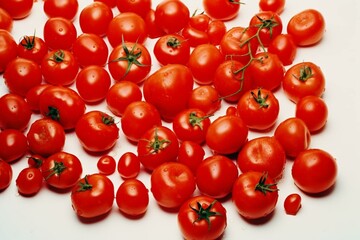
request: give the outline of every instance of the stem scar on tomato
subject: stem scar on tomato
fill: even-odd
[[[192,127],[198,126],[202,131],[203,129],[203,127],[201,123],[202,121],[208,118],[213,115],[208,115],[201,117],[196,116],[196,113],[195,112],[191,112],[189,116],[189,121]]]
[[[297,76],[293,74],[294,77],[299,80],[303,82],[304,82],[308,79],[312,77],[313,77],[313,75],[311,67],[310,67],[306,65],[304,65],[300,70],[299,76]]]
[[[268,98],[268,94],[264,97],[261,96],[261,88],[258,89],[257,97],[256,94],[252,91],[250,92],[255,101],[259,104],[259,108],[268,108],[269,106],[268,102],[267,104],[266,102]]]
[[[60,115],[59,110],[55,107],[49,106],[48,109],[49,110],[46,114],[46,116],[51,118],[52,120],[59,121],[60,119]]]
[[[262,192],[265,196],[267,192],[273,192],[278,191],[280,190],[276,187],[277,183],[270,184],[266,184],[267,176],[268,178],[268,174],[266,171],[261,177],[259,181],[255,187],[255,190]],[[272,187],[275,186],[275,188]]]
[[[166,149],[171,143],[171,141],[167,139],[160,140],[158,135],[157,132],[157,128],[155,128],[154,135],[154,140],[152,141],[145,139],[145,141],[148,141],[148,148],[152,150],[149,151],[149,154],[155,154],[162,150]]]
[[[102,115],[102,121],[105,125],[109,126],[115,124],[115,119],[113,117],[106,115]]]
[[[57,63],[63,62],[65,57],[65,54],[63,50],[60,50],[56,51],[50,59],[51,61],[55,61]]]
[[[28,36],[23,36],[23,37],[21,41],[20,41],[21,46],[22,46],[28,50],[30,50],[34,48],[35,46],[35,32],[34,30],[34,34],[32,38]],[[22,41],[23,39],[24,40],[24,44],[23,41]]]
[[[167,42],[166,44],[168,44],[166,45],[172,48],[176,48],[180,47],[182,42],[178,39],[175,37],[170,37]]]
[[[216,202],[216,200],[214,200],[210,205],[205,208],[204,208],[200,202],[197,202],[197,208],[193,207],[190,204],[189,207],[197,214],[197,218],[198,219],[194,220],[193,224],[202,220],[204,220],[206,221],[208,225],[208,229],[212,228],[211,227],[211,224],[210,217],[215,216],[222,216],[222,214],[218,212],[211,211],[212,208]]]
[[[88,178],[87,180],[88,175],[85,175],[84,180],[86,182],[79,182],[79,189],[78,187],[77,192],[83,192],[89,190],[90,190],[94,187],[90,184],[89,185]]]

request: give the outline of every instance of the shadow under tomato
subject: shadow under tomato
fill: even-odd
[[[45,184],[45,188],[46,188],[53,192],[60,194],[67,194],[71,192],[72,187],[67,188],[63,189],[61,189],[48,185],[50,184]]]
[[[275,213],[276,209],[275,210],[266,216],[261,218],[255,219],[249,219],[242,216],[241,215],[242,219],[243,219],[248,223],[252,225],[262,225],[268,223],[273,217]]]
[[[119,209],[118,210],[118,211],[121,215],[130,220],[138,220],[142,218],[146,215],[147,211],[146,211],[142,214],[134,216],[135,215],[130,215],[124,212]]]
[[[321,198],[325,197],[329,195],[334,191],[336,187],[336,183],[328,189],[322,192],[318,193],[309,193],[302,191],[304,194],[310,197],[315,198]]]
[[[92,218],[88,218],[82,217],[77,215],[77,217],[81,223],[86,224],[93,224],[99,222],[103,220],[109,216],[111,212],[111,210],[106,213],[99,216],[94,217]]]

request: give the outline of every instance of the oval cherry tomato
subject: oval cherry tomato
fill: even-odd
[[[7,129],[0,132],[0,159],[1,159],[7,162],[12,162],[16,160],[21,158],[27,152],[28,148],[27,138],[25,136],[21,131],[13,129]]]
[[[29,167],[22,170],[21,170],[16,180],[16,184],[18,191],[21,195],[27,196],[31,196],[34,195],[39,192],[43,184],[43,177],[41,172],[39,168]]]
[[[2,29],[0,29],[0,46],[2,46],[0,49],[0,73],[4,72],[8,63],[17,57],[17,45],[14,39],[11,34],[7,31]]]
[[[114,173],[116,169],[116,162],[114,158],[112,156],[108,155],[104,155],[100,157],[97,163],[97,167],[99,171],[99,173],[106,175],[110,175]]]
[[[190,55],[190,45],[187,39],[177,34],[168,34],[159,38],[155,44],[154,49],[154,54],[156,58],[161,65],[176,64],[176,63],[186,65],[188,62]]]
[[[5,161],[1,159],[0,160],[0,192],[7,188],[11,183],[13,173],[11,165]]]
[[[37,64],[41,64],[42,60],[47,53],[48,52],[48,48],[46,44],[43,39],[34,35],[35,36],[24,36],[21,40],[18,45],[17,52],[18,56],[27,59],[31,60],[37,63]]]
[[[150,10],[151,9],[152,1],[150,0],[116,0],[116,5],[119,11],[122,12],[132,12],[137,14],[143,18],[145,18],[145,17]]]
[[[299,210],[301,207],[301,196],[298,194],[294,193],[287,196],[284,201],[284,207],[286,214],[292,215],[296,215]]]
[[[188,22],[190,17],[190,13],[188,8],[185,4],[180,1],[174,0],[168,0],[166,1],[162,1],[156,6],[155,13],[155,21],[158,26],[167,34],[176,33],[182,30],[186,26]]]
[[[260,10],[265,11],[271,11],[276,13],[279,14],[283,12],[285,5],[285,0],[260,0],[259,2],[259,6]]]
[[[225,21],[231,20],[232,19],[236,17],[240,9],[240,4],[241,4],[239,0],[203,0],[203,6],[205,10],[205,11],[211,18],[220,20]]]
[[[221,105],[221,99],[217,91],[213,86],[207,85],[203,85],[195,88],[193,90],[188,101],[188,107],[190,108],[194,108],[202,110],[206,115],[211,115],[213,114],[220,109]]]
[[[0,6],[0,8],[2,8],[8,12],[13,19],[22,19],[28,16],[31,12],[33,5],[33,0],[9,0],[5,1],[1,1]]]
[[[44,40],[49,48],[54,50],[58,49],[67,50],[71,49],[72,45],[77,37],[77,31],[73,23],[69,20],[65,18],[61,17],[54,17],[50,18],[45,22],[43,30]]]
[[[127,153],[122,154],[118,162],[117,169],[121,177],[125,179],[134,178],[138,176],[140,171],[140,161],[139,159],[134,153],[130,152],[125,152]]]
[[[79,5],[78,0],[60,0],[62,1],[54,0],[46,0],[44,3],[43,8],[45,13],[49,18],[54,17],[62,17],[71,20],[74,18],[77,13]]]
[[[190,141],[183,141],[180,145],[179,150],[178,157],[177,161],[189,167],[191,171],[192,171],[195,176],[197,169],[203,160],[205,155],[205,151],[202,146],[197,143]]]
[[[276,54],[282,63],[282,64],[286,66],[292,64],[297,52],[297,47],[291,35],[287,34],[279,34],[278,36],[273,39],[270,43],[268,47],[268,52],[274,54]]]

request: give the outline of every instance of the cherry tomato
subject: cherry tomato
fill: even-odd
[[[77,31],[73,23],[69,20],[65,18],[61,17],[52,17],[47,20],[44,25],[43,32],[45,42],[49,48],[54,50],[58,49],[67,50],[71,49],[72,45],[77,37]]]
[[[222,203],[213,198],[206,196],[201,195],[199,196],[191,197],[183,204],[179,210],[177,218],[179,227],[184,239],[192,239],[196,240],[205,239],[220,239],[227,226],[227,213],[225,208]]]
[[[283,12],[285,5],[285,0],[260,0],[259,3],[259,7],[261,11],[271,11],[276,13],[279,14]]]
[[[204,159],[198,167],[196,173],[196,183],[198,188],[202,194],[218,199],[223,198],[227,196],[231,193],[233,185],[238,176],[238,169],[236,165],[228,158],[224,156],[220,155],[214,155]]]
[[[31,60],[37,63],[37,64],[41,64],[42,60],[48,51],[48,47],[47,46],[43,39],[34,35],[35,36],[24,36],[18,44],[17,53],[19,57]]]
[[[27,139],[23,133],[21,131],[13,129],[7,129],[0,132],[0,159],[1,159],[9,163],[19,159],[23,156],[24,156],[28,149],[28,146]]]
[[[286,66],[292,64],[295,58],[297,51],[297,47],[291,35],[287,34],[280,34],[274,38],[273,39],[270,43],[268,47],[268,52],[274,54],[276,54],[282,63],[282,64]]]
[[[9,13],[7,11],[0,7],[0,29],[2,29],[8,31],[10,33],[12,31],[13,25],[13,20]]]
[[[44,90],[53,85],[47,84],[39,84],[29,89],[25,96],[26,101],[33,112],[39,112],[40,110],[40,102],[39,104],[41,94]]]
[[[97,167],[99,171],[99,173],[106,175],[110,175],[114,173],[116,169],[116,162],[114,158],[112,156],[108,155],[104,155],[100,157],[97,163]]]
[[[154,48],[154,54],[156,58],[161,65],[176,64],[176,63],[186,65],[188,62],[190,55],[190,45],[188,41],[183,37],[177,34],[168,34],[159,38],[156,42]]]
[[[0,192],[7,188],[11,183],[13,172],[11,165],[5,161],[1,159],[0,160]]]
[[[150,10],[145,17],[144,20],[145,21],[148,34],[148,37],[152,39],[154,39],[162,36],[165,35],[164,31],[161,29],[159,25],[158,26],[155,20],[155,10],[151,9]]]
[[[122,154],[118,162],[117,169],[121,177],[125,179],[134,178],[135,178],[139,175],[140,169],[140,161],[139,159],[134,153],[130,152],[124,152],[126,153]]]
[[[72,189],[71,194],[71,198],[72,206],[76,214],[81,218],[89,219],[101,216],[109,212],[112,208],[115,197],[114,185],[110,179],[104,175],[100,174],[93,174],[91,175],[86,175],[84,178],[80,179]]]
[[[287,27],[287,33],[291,35],[298,46],[308,46],[313,45],[317,43],[322,39],[325,32],[325,20],[322,14],[318,11],[314,9],[306,9],[294,15],[289,21]]]
[[[236,17],[239,12],[241,2],[238,0],[203,0],[203,6],[205,11],[211,18],[220,20],[225,21],[231,20],[232,19]]]
[[[33,5],[33,0],[8,0],[4,1],[1,1],[0,4],[0,8],[2,8],[9,13],[9,14],[12,18],[17,20],[22,19],[28,16],[31,12]]]
[[[176,0],[162,0],[157,6],[155,10],[155,22],[165,33],[169,34],[176,33],[182,30],[186,26],[188,22],[190,17],[190,13],[188,8],[185,4],[180,1]]]
[[[121,184],[116,193],[116,202],[118,207],[121,212],[129,216],[133,216],[134,217],[142,215],[146,212],[149,202],[149,197],[148,190],[144,184],[140,180],[134,179],[127,179]]]
[[[21,195],[27,196],[31,196],[34,195],[39,192],[43,184],[43,177],[41,172],[39,168],[29,167],[22,170],[21,170],[16,180],[16,184],[18,191]]]
[[[180,145],[178,154],[178,158],[177,160],[178,162],[183,164],[190,168],[194,175],[196,174],[197,169],[203,160],[205,155],[205,152],[202,146],[197,143],[190,141],[182,141]]]
[[[12,93],[3,95],[0,99],[0,113],[1,111],[0,120],[0,129],[16,129],[21,131],[25,129],[28,125],[30,121],[32,114],[31,110],[27,102],[23,98],[18,95]]]
[[[31,168],[40,168],[42,164],[45,160],[46,158],[37,154],[32,154],[32,155],[27,157],[28,159],[28,166]]]
[[[137,14],[143,18],[145,18],[145,17],[150,10],[151,9],[152,1],[150,0],[116,0],[116,5],[119,11],[122,12],[132,12]]]
[[[0,73],[4,72],[8,63],[17,57],[17,45],[14,39],[11,34],[8,31],[1,29],[0,30]]]
[[[118,0],[94,0],[94,2],[101,2],[105,4],[111,8],[112,8],[116,6],[116,1]]]
[[[284,207],[286,214],[291,215],[296,215],[299,210],[301,207],[301,196],[298,194],[294,193],[287,196],[284,201]]]
[[[329,153],[321,149],[309,149],[304,151],[297,155],[293,164],[292,169],[292,176],[297,187],[306,193],[315,194],[323,192],[329,189],[334,185],[336,181],[337,171],[337,166],[336,159]]]
[[[151,175],[150,182],[151,180],[151,191],[157,203],[161,206],[168,209],[176,209],[180,207],[185,201],[191,197],[196,187],[195,178],[192,172],[187,166],[180,163],[174,162],[168,162],[162,164],[155,168]]]
[[[62,1],[54,0],[45,0],[44,3],[43,8],[45,13],[49,18],[54,17],[62,17],[70,20],[74,19],[74,18],[77,13],[79,5],[78,0],[60,0]]]
[[[193,90],[188,101],[188,107],[190,108],[194,108],[202,110],[206,115],[211,115],[213,114],[220,109],[221,105],[221,99],[217,91],[213,86],[207,85],[203,85],[195,88]]]

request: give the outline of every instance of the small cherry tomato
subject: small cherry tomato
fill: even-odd
[[[20,171],[20,172],[16,180],[16,184],[18,191],[21,195],[27,196],[31,196],[34,195],[39,192],[43,184],[43,177],[41,172],[39,168],[29,167]]]
[[[187,39],[177,34],[168,34],[159,38],[155,44],[154,49],[154,54],[156,58],[161,65],[176,64],[176,63],[186,65],[188,62],[190,55],[190,45]]]
[[[4,72],[8,63],[17,57],[17,44],[12,36],[8,31],[1,29],[0,30],[0,46],[5,46],[0,49],[0,73]]]
[[[220,109],[221,105],[221,99],[217,91],[213,86],[207,85],[204,85],[194,88],[188,101],[188,107],[202,110],[206,115],[211,115],[213,114]]]
[[[287,196],[284,201],[284,207],[286,214],[291,215],[296,215],[299,210],[301,207],[301,196],[298,194],[294,193]]]
[[[71,20],[75,19],[74,18],[77,13],[79,5],[78,0],[60,0],[62,1],[54,0],[45,0],[44,3],[43,8],[45,13],[49,18],[54,17],[62,17]]]
[[[48,48],[46,44],[42,38],[38,37],[35,36],[35,33],[34,36],[25,36],[22,38],[18,45],[17,52],[19,57],[20,57],[31,60],[39,64],[41,64],[43,57],[47,54],[48,50]]]
[[[24,156],[28,149],[28,146],[27,139],[23,132],[13,129],[7,129],[0,132],[0,159],[1,159],[9,163],[19,159],[23,156]]]
[[[110,175],[114,173],[116,169],[116,162],[114,158],[112,156],[108,155],[104,155],[100,157],[97,163],[97,167],[99,171],[99,173],[106,175]]]
[[[1,159],[0,160],[0,192],[7,188],[11,183],[13,173],[11,165],[5,161]]]
[[[7,0],[5,1],[1,1],[0,4],[0,8],[2,8],[7,11],[12,18],[17,20],[22,19],[26,17],[30,14],[33,7],[33,0]]]
[[[195,176],[197,169],[203,160],[205,155],[205,151],[202,146],[197,143],[190,141],[183,141],[180,145],[179,150],[178,157],[177,161],[189,167],[191,171],[192,171]]]
[[[9,13],[4,9],[0,7],[0,29],[2,29],[8,31],[10,33],[12,31],[13,25],[13,20]]]
[[[276,13],[279,14],[283,12],[285,5],[285,0],[260,0],[259,3],[259,7],[261,11],[271,11]]]
[[[297,47],[291,35],[287,34],[280,34],[271,41],[268,48],[268,52],[274,54],[276,54],[284,66],[287,66],[292,64],[295,58],[297,51]]]
[[[232,19],[236,17],[240,10],[240,4],[241,4],[240,0],[203,0],[203,6],[205,10],[205,11],[211,18],[220,20],[225,21],[231,20]]]
[[[67,50],[71,49],[72,45],[77,37],[77,32],[76,28],[73,23],[69,20],[65,18],[61,17],[52,17],[47,20],[44,25],[43,32],[44,40],[49,48],[54,50],[58,49]]]
[[[182,1],[172,0],[165,1],[161,1],[156,7],[155,12],[155,21],[158,26],[167,34],[176,33],[182,30],[186,26],[188,22],[190,17],[190,13],[188,8]]]
[[[135,178],[139,175],[140,169],[140,162],[139,158],[133,153],[131,152],[127,152],[123,154],[122,154],[118,162],[117,169],[121,177],[125,179],[134,178]]]

